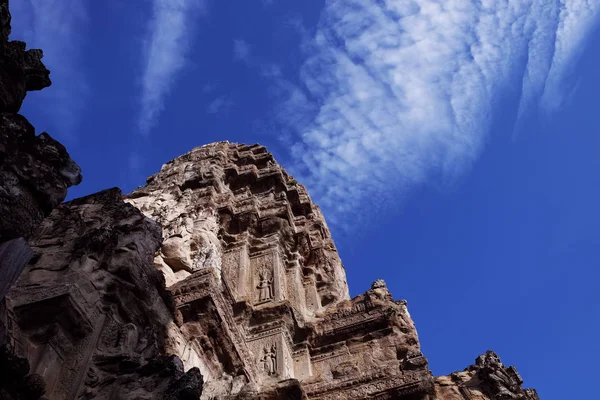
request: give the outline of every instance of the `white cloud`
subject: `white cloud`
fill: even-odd
[[[130,154],[128,159],[128,163],[129,171],[132,174],[139,174],[144,164],[144,157],[140,154],[139,149],[135,148]]]
[[[14,0],[9,3],[12,19],[12,27],[11,40],[25,40],[29,48],[39,48],[43,50],[44,54],[43,62],[51,72],[52,86],[34,94],[45,104],[42,108],[55,126],[42,128],[50,130],[55,137],[72,138],[85,105],[89,90],[81,65],[83,39],[88,18],[85,2],[78,0]]]
[[[215,90],[217,86],[216,84],[212,83],[209,82],[204,85],[201,90],[203,94],[209,94]]]
[[[346,0],[327,1],[316,33],[308,47],[308,56],[301,70],[301,85],[286,89],[288,100],[278,108],[280,122],[296,131],[297,139],[293,149],[295,163],[294,171],[308,186],[314,197],[337,217],[347,216],[357,208],[360,201],[368,195],[372,209],[380,205],[372,199],[395,200],[416,185],[434,177],[441,177],[443,182],[452,182],[467,170],[482,150],[493,112],[494,103],[504,90],[523,87],[522,113],[541,99],[542,109],[553,110],[561,102],[564,79],[599,15],[600,0],[484,0],[476,2],[468,0]],[[316,112],[309,110],[310,123],[296,115],[291,123],[287,120],[296,106],[306,104],[307,99],[318,107]],[[282,87],[282,79],[275,76],[276,87]]]
[[[585,42],[587,34],[598,24],[600,4],[600,0],[572,0],[566,2],[566,6],[561,7],[558,28],[556,32],[555,48],[550,69],[542,98],[542,109],[547,113],[553,112],[562,105],[567,98],[569,93],[565,88],[563,84],[566,78],[570,78],[574,64],[582,53],[583,46],[577,44]],[[578,79],[573,82],[569,80],[569,89],[573,89],[577,84]]]
[[[141,109],[138,123],[141,133],[148,134],[154,125],[160,113],[164,108],[164,102],[179,74],[187,63],[186,54],[189,48],[190,40],[193,35],[192,27],[199,22],[194,18],[207,12],[207,0],[153,0],[153,18],[150,23],[149,30],[144,49],[144,70],[142,79],[141,100]]]
[[[233,56],[234,60],[239,61],[246,63],[250,63],[250,47],[248,43],[240,39],[235,39],[233,46]]]
[[[225,112],[234,104],[227,96],[223,95],[214,99],[209,105],[205,111],[209,114],[216,114]]]

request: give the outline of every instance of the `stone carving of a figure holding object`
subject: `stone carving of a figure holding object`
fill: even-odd
[[[257,287],[259,290],[259,301],[264,301],[269,300],[273,298],[273,286],[272,288],[273,279],[269,270],[265,269],[261,269],[259,272],[259,284]]]
[[[277,362],[276,347],[273,343],[272,347],[266,346],[263,351],[263,356],[260,361],[262,362],[265,370],[270,376],[277,374]]]

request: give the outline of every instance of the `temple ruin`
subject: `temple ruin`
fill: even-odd
[[[126,195],[113,188],[61,204],[69,187],[82,181],[80,171],[62,145],[45,133],[36,136],[33,127],[17,112],[27,92],[51,85],[39,50],[26,50],[23,42],[7,41],[11,23],[6,0],[0,0],[0,21],[2,25],[0,76],[0,213],[0,399],[197,399],[210,400],[273,399],[540,400],[534,389],[524,389],[516,368],[504,366],[496,354],[489,350],[465,370],[434,378],[420,349],[418,334],[404,300],[394,300],[384,281],[374,277],[370,291],[350,299],[344,268],[321,210],[312,201],[305,187],[288,174],[264,146],[220,142],[199,147],[165,164],[145,185]]]

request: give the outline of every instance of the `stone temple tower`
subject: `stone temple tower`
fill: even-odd
[[[350,301],[344,269],[320,209],[312,202],[305,188],[289,175],[262,145],[250,146],[221,142],[197,148],[163,166],[160,172],[148,178],[147,185],[126,196],[126,200],[163,226],[164,241],[153,263],[165,276],[168,289],[173,293],[178,319],[170,330],[170,350],[179,356],[186,367],[199,366],[205,381],[203,398],[275,391],[281,386],[296,381],[310,399],[345,398],[369,398],[384,393],[397,395],[428,392],[434,385],[425,358],[421,355],[416,331],[403,301],[394,302],[383,281],[376,281],[366,294]]]
[[[522,389],[522,380],[514,367],[505,367],[495,353],[489,350],[463,371],[432,378],[405,301],[394,301],[383,280],[376,280],[369,291],[350,300],[345,273],[324,218],[304,187],[287,174],[264,147],[221,142],[199,147],[167,163],[146,185],[125,196],[116,187],[63,203],[68,187],[80,183],[82,173],[63,147],[46,133],[36,135],[34,127],[18,112],[27,92],[50,86],[49,72],[41,62],[41,50],[27,50],[24,42],[9,41],[11,19],[7,0],[0,0],[0,267],[0,400],[154,400],[297,400],[312,399],[489,400],[540,400],[534,389]]]
[[[82,399],[253,400],[354,399],[445,400],[540,400],[534,390],[523,389],[521,377],[513,367],[505,367],[491,350],[462,372],[434,378],[420,349],[417,333],[404,301],[394,301],[383,280],[375,280],[369,291],[350,300],[345,272],[320,209],[311,201],[306,189],[289,175],[263,146],[221,142],[199,147],[167,163],[141,187],[124,197],[116,187],[65,203],[54,209],[28,240],[34,254],[0,306],[0,399]]]

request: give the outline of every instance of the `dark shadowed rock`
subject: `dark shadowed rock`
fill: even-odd
[[[46,133],[36,136],[33,126],[22,116],[17,114],[28,90],[40,90],[50,85],[49,72],[41,61],[43,55],[41,50],[27,50],[24,42],[8,40],[11,19],[7,0],[0,0],[0,244],[19,238],[27,238],[46,215],[66,198],[68,187],[78,184],[81,180],[81,172],[62,145],[53,139]],[[15,247],[11,246],[10,257],[0,261],[0,300],[4,297],[6,290],[20,273],[26,260],[15,256]]]
[[[200,400],[201,390],[199,390],[203,384],[203,378],[198,367],[193,367],[179,378],[171,383],[165,397],[165,400]]]
[[[0,227],[0,242],[18,237],[28,237],[46,215],[47,215],[66,198],[68,187],[79,184],[82,178],[80,169],[72,160],[63,146],[45,133],[36,137],[33,126],[22,116],[17,114],[2,113],[0,117],[0,213],[3,217]]]
[[[0,375],[2,379],[0,386],[0,400],[24,399],[31,400],[36,400],[41,398],[45,392],[45,383],[42,377],[36,374],[30,374],[30,366],[28,360],[24,357],[16,355],[11,347],[6,342],[0,346]]]
[[[26,44],[21,41],[8,41],[8,37],[11,31],[10,26],[11,17],[8,9],[8,0],[0,0],[0,23],[2,24],[0,42],[0,112],[18,113],[27,91],[41,90],[51,85],[49,70],[45,67],[41,60],[43,56],[43,52],[38,49],[34,49],[26,50]]]
[[[8,41],[9,36],[11,32],[11,17],[8,6],[8,1],[0,1],[0,42],[4,43]]]
[[[109,189],[59,206],[46,218],[30,240],[35,255],[6,298],[11,342],[17,353],[30,361],[32,372],[40,374],[46,382],[45,389],[49,398],[94,398],[103,393],[113,393],[114,398],[161,398],[169,393],[170,398],[189,398],[189,391],[201,392],[202,379],[198,371],[184,373],[182,361],[166,354],[165,345],[168,330],[173,318],[162,274],[153,267],[153,259],[162,239],[160,226],[140,213],[136,208],[122,201],[120,189]]]

